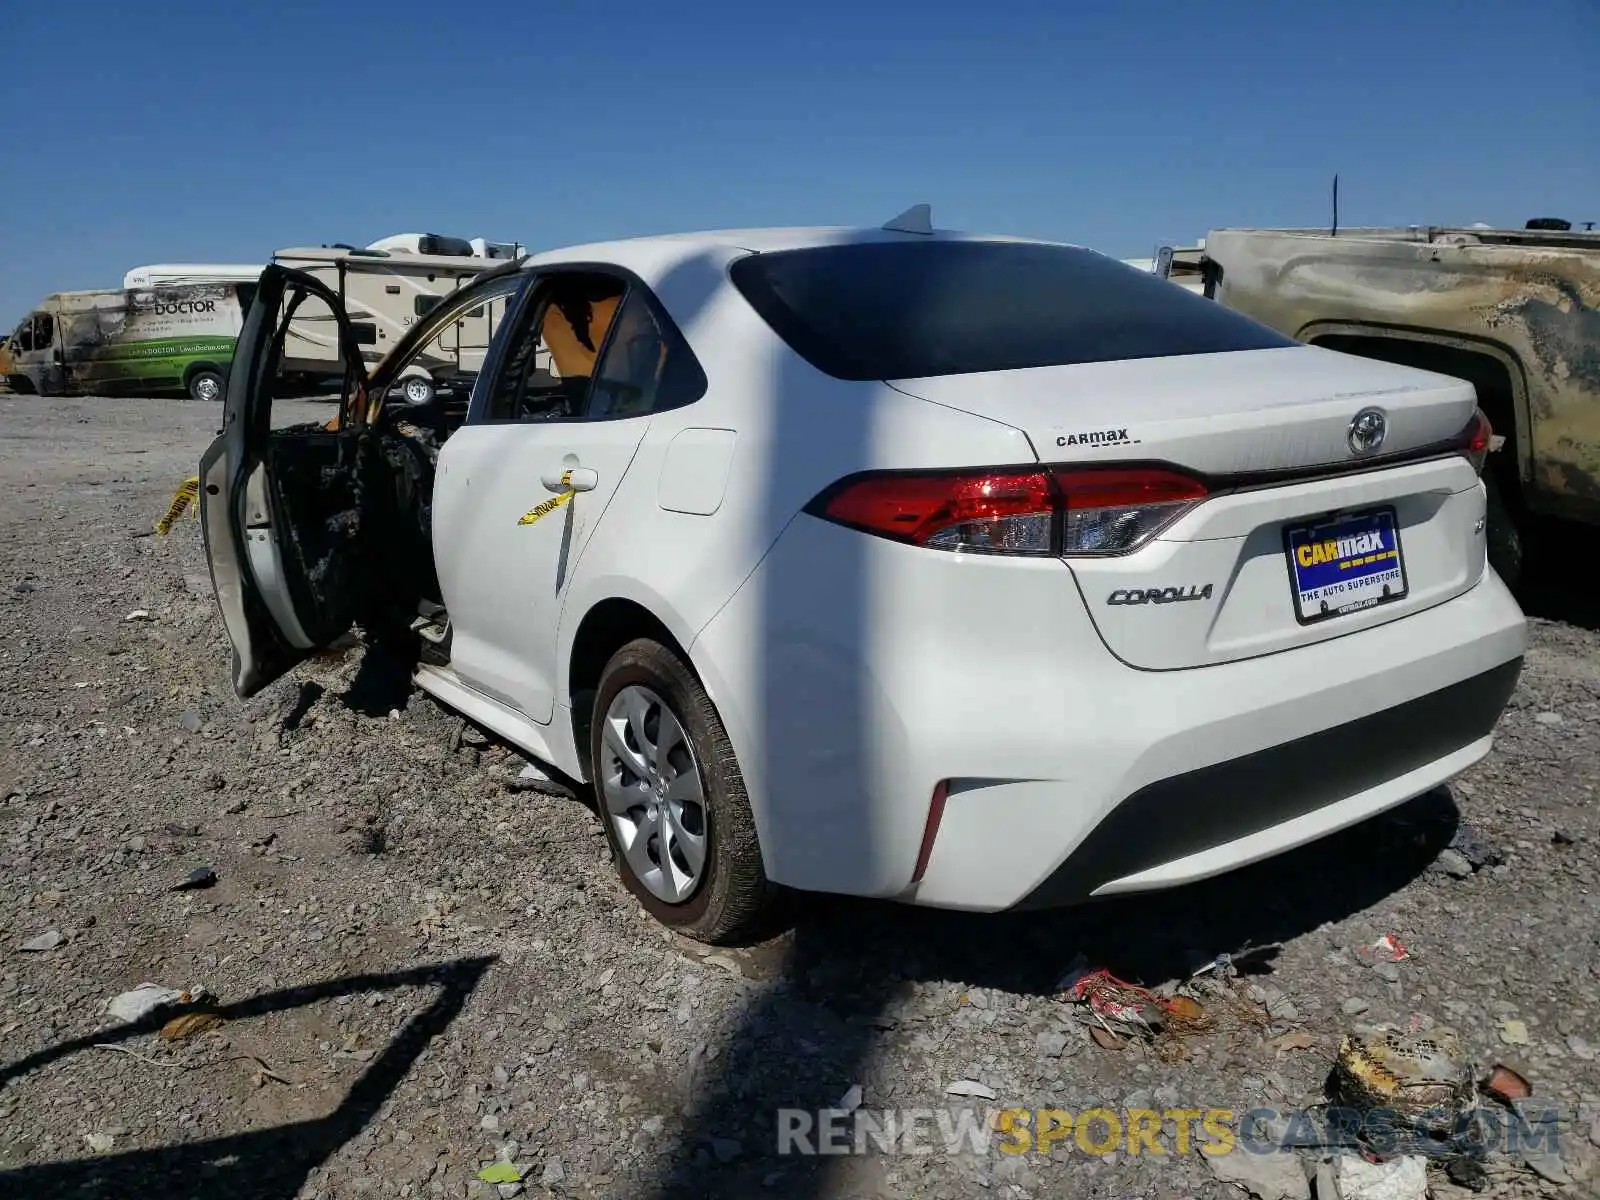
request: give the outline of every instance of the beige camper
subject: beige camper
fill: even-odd
[[[393,238],[364,249],[342,246],[292,248],[276,251],[272,262],[316,276],[341,298],[350,317],[363,357],[370,364],[382,359],[419,318],[446,297],[485,270],[504,264],[506,254],[481,252],[484,244],[433,235]],[[445,381],[476,375],[507,302],[499,299],[469,311],[440,334],[399,383],[409,401],[424,404]],[[324,304],[308,299],[295,314],[287,330],[282,362],[286,385],[315,392],[342,372],[335,320]]]

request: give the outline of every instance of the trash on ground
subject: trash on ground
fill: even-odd
[[[183,515],[184,511],[194,505],[198,495],[199,485],[198,476],[192,476],[185,479],[179,486],[166,512],[155,524],[155,532],[162,536],[167,535],[173,523]],[[198,505],[191,510],[198,516]]]
[[[946,1089],[946,1094],[952,1096],[968,1097],[991,1101],[996,1099],[997,1095],[994,1090],[979,1082],[971,1080],[957,1080],[949,1085]]]
[[[1532,1084],[1520,1073],[1502,1064],[1496,1064],[1480,1086],[1482,1092],[1509,1106],[1519,1099],[1524,1099],[1532,1095]]]
[[[167,988],[154,983],[145,982],[130,990],[118,995],[107,1002],[104,1012],[123,1023],[136,1022],[161,1007],[189,1002],[188,993],[179,989]]]
[[[1182,984],[1154,990],[1118,978],[1105,968],[1087,969],[1080,958],[1066,978],[1056,1000],[1079,1004],[1079,1021],[1088,1026],[1093,1040],[1104,1049],[1118,1049],[1129,1039],[1150,1043],[1163,1059],[1178,1060],[1188,1056],[1187,1041],[1195,1035],[1269,1024],[1271,1018],[1265,1006],[1242,995],[1234,978],[1234,961],[1223,955],[1203,966]]]
[[[1530,1042],[1530,1037],[1526,1022],[1516,1019],[1508,1019],[1502,1022],[1499,1035],[1501,1041],[1508,1045],[1519,1046],[1527,1046]]]
[[[130,611],[124,618],[124,622],[131,622],[149,620],[151,616],[149,610],[140,608]]]
[[[176,891],[195,890],[209,888],[217,882],[217,875],[213,868],[205,865],[194,869],[186,878],[170,890]]]
[[[1218,1180],[1237,1185],[1259,1200],[1311,1200],[1311,1187],[1300,1157],[1291,1150],[1274,1150],[1260,1153],[1236,1151],[1224,1154],[1207,1154],[1197,1145],[1196,1150]],[[1280,1118],[1275,1122],[1269,1122],[1272,1145],[1281,1145],[1287,1122]]]
[[[1454,1036],[1440,1029],[1424,1037],[1381,1028],[1368,1033],[1346,1035],[1341,1041],[1330,1083],[1335,1099],[1358,1110],[1381,1110],[1392,1113],[1430,1134],[1453,1134],[1459,1116],[1476,1105],[1476,1095],[1471,1071]]]
[[[1397,963],[1410,958],[1409,952],[1401,941],[1394,934],[1384,934],[1369,947],[1357,948],[1357,955],[1365,961],[1372,963]]]
[[[224,1022],[224,1017],[214,1012],[199,1011],[186,1013],[172,1019],[161,1028],[159,1035],[161,1040],[169,1042],[183,1041],[220,1027]]]
[[[19,948],[24,951],[31,952],[45,952],[56,949],[65,944],[66,938],[59,930],[51,929],[21,943]]]
[[[1369,1162],[1355,1154],[1346,1153],[1338,1156],[1334,1164],[1334,1174],[1339,1200],[1424,1200],[1428,1193],[1426,1158],[1420,1155],[1410,1155],[1383,1162]]]
[[[493,1184],[503,1184],[518,1183],[522,1181],[523,1175],[519,1168],[510,1162],[498,1161],[485,1166],[477,1174],[477,1178],[482,1181]]]

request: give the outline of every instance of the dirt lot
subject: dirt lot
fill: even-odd
[[[1532,652],[1493,755],[1454,787],[1296,854],[1180,893],[1027,917],[977,918],[837,901],[799,904],[792,929],[761,947],[711,953],[648,922],[614,879],[596,820],[580,798],[516,786],[520,757],[407,687],[357,646],[309,666],[247,703],[234,698],[195,520],[143,537],[212,434],[219,411],[183,402],[0,399],[0,1175],[0,1195],[38,1197],[668,1196],[1238,1196],[1200,1152],[1087,1154],[1069,1138],[1048,1155],[961,1151],[812,1157],[778,1154],[779,1108],[826,1109],[859,1085],[863,1111],[1002,1107],[1293,1109],[1319,1098],[1341,1034],[1358,1022],[1455,1028],[1476,1064],[1514,1063],[1562,1114],[1557,1154],[1534,1154],[1546,1180],[1514,1155],[1488,1159],[1492,1195],[1592,1195],[1600,1096],[1600,817],[1600,638],[1591,619],[1536,622]],[[1270,970],[1246,980],[1274,1023],[1199,1036],[1168,1056],[1135,1044],[1103,1049],[1055,987],[1076,956],[1150,986],[1181,978],[1219,953],[1278,944]],[[157,1035],[170,1011],[127,1025],[105,1012],[107,1000],[144,982],[213,992],[222,1023],[175,1042]],[[1504,859],[1476,869],[1447,843],[1469,832]],[[1410,950],[1404,962],[1371,964],[1367,948],[1388,933]],[[201,865],[216,871],[212,888],[171,890]],[[498,1158],[521,1182],[477,1180]],[[975,1099],[946,1095],[958,1080],[984,1085]],[[1297,1030],[1306,1046],[1276,1050],[1271,1040]],[[1435,1196],[1465,1196],[1434,1170]]]

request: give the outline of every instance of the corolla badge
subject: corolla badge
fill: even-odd
[[[1352,420],[1348,430],[1347,440],[1352,453],[1359,456],[1375,453],[1383,446],[1387,432],[1386,415],[1378,408],[1362,409]]]

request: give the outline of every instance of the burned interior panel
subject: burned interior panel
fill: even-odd
[[[439,601],[440,591],[432,560],[430,519],[435,452],[426,441],[386,428],[339,431],[312,424],[275,431],[266,445],[265,463],[279,545],[286,562],[285,580],[308,637],[316,644],[326,644],[356,622],[378,635],[406,630],[420,600]]]
[[[1416,230],[1355,230],[1333,236],[1324,231],[1222,230],[1209,234],[1205,250],[1219,272],[1216,299],[1294,337],[1376,357],[1394,357],[1378,343],[1420,342],[1457,352],[1436,354],[1416,364],[1473,379],[1482,396],[1493,373],[1473,370],[1473,358],[1501,362],[1510,413],[1496,424],[1510,438],[1530,504],[1574,517],[1600,517],[1600,234],[1420,229]]]

